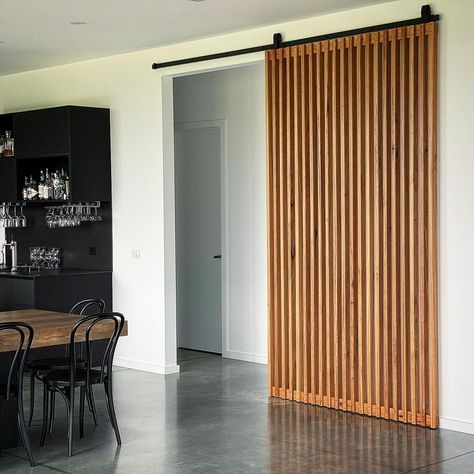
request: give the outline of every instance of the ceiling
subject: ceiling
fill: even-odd
[[[8,74],[144,49],[182,41],[236,31],[378,3],[386,0],[170,0],[0,0],[0,71],[0,75]],[[72,25],[71,22],[87,22],[80,25]]]

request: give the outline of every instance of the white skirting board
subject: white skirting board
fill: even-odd
[[[445,429],[462,432],[472,434],[474,434],[474,423],[464,421],[460,420],[440,417],[440,428]]]
[[[244,352],[235,351],[229,350],[224,350],[221,357],[227,358],[244,361],[262,364],[268,364],[268,359],[266,356],[255,354]]]
[[[114,357],[114,366],[122,367],[132,369],[159,374],[163,375],[176,374],[180,372],[180,365],[170,365],[166,366],[154,364],[151,364],[146,362]]]

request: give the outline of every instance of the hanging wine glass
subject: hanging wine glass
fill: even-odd
[[[24,207],[23,203],[20,207],[19,223],[19,227],[26,227],[27,223],[27,221],[26,217],[23,212]]]
[[[8,227],[6,228],[12,227],[12,217],[10,214],[11,211],[10,206],[11,205],[10,203],[6,206],[5,223],[4,227]]]
[[[98,214],[98,209],[99,205],[97,204],[94,208],[95,213],[93,217],[93,220],[96,222],[102,221],[102,217]]]
[[[17,206],[15,205],[13,205],[13,210],[12,223],[11,221],[12,227],[19,227],[19,218],[17,214]]]
[[[5,218],[6,214],[5,209],[5,203],[3,203],[1,207],[0,214],[0,225],[3,227],[5,227]]]

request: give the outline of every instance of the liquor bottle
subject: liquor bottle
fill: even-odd
[[[37,188],[36,181],[34,180],[32,175],[30,175],[29,185],[28,190],[28,199],[32,200],[36,200],[37,198],[38,192]]]
[[[46,200],[49,198],[48,188],[47,181],[46,172],[47,174],[47,170],[46,168],[45,172],[43,184],[43,199]]]
[[[45,188],[44,192],[47,196],[46,195],[45,199],[52,199],[54,198],[53,191],[53,187],[51,177],[48,168],[46,168],[45,177]]]
[[[43,200],[44,198],[44,175],[42,170],[40,170],[40,175],[38,187],[38,199]]]
[[[65,191],[65,174],[64,169],[61,169],[61,172],[59,178],[61,194],[61,199],[66,200]]]
[[[3,148],[3,156],[14,156],[14,140],[11,136],[11,131],[5,131],[4,141]]]
[[[62,198],[62,193],[59,175],[59,173],[57,169],[56,171],[53,175],[53,189],[54,199],[57,200],[61,200]]]
[[[65,199],[68,200],[69,200],[70,196],[70,183],[69,178],[66,174],[65,179]]]
[[[25,183],[22,192],[22,199],[25,201],[29,199],[28,191],[29,185],[28,177],[26,175],[25,177]]]

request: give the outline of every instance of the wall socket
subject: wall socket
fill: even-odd
[[[131,257],[134,259],[140,259],[140,250],[136,249],[132,249],[131,252]]]

